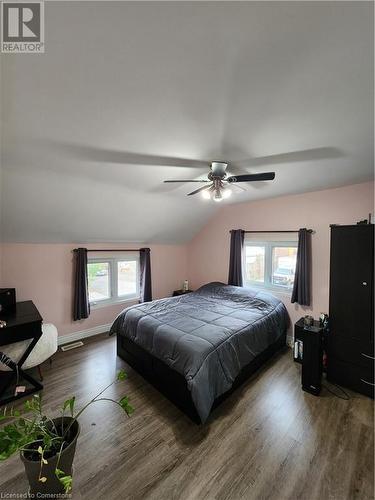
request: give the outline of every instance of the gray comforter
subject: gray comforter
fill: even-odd
[[[229,389],[242,368],[283,334],[287,326],[287,315],[285,307],[282,302],[270,294],[251,288],[242,288],[214,282],[203,286],[195,292],[177,297],[163,299],[130,307],[121,312],[112,325],[110,332],[125,336],[184,376],[198,413],[203,423],[207,418],[214,400]]]

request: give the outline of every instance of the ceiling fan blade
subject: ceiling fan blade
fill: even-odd
[[[265,165],[301,162],[328,159],[332,159],[344,157],[345,153],[340,149],[333,147],[319,147],[302,150],[299,150],[282,153],[260,157],[256,157],[237,161],[234,162],[237,166],[241,168],[262,166]]]
[[[162,182],[167,183],[207,183],[212,181],[201,179],[197,179],[199,180],[165,180]]]
[[[43,139],[43,145],[55,151],[57,150],[68,157],[85,161],[98,163],[105,162],[103,163],[123,164],[149,166],[179,167],[192,168],[209,168],[211,162],[204,160],[197,160],[189,158],[165,156],[127,151],[115,149],[103,148],[93,145],[56,141],[47,139]]]
[[[188,193],[188,196],[190,196],[198,193],[204,190],[209,189],[211,188],[212,184],[209,186],[204,186],[197,189],[192,192]]]
[[[246,182],[261,181],[274,180],[275,176],[275,172],[266,172],[264,173],[253,174],[249,174],[234,176],[229,177],[226,179],[229,183],[238,182]]]

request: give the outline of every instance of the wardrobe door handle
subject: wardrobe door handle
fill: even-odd
[[[375,358],[371,356],[361,352],[361,355],[369,359],[370,359],[374,360]]]
[[[375,384],[367,381],[361,378],[360,380],[368,385],[375,386]]]

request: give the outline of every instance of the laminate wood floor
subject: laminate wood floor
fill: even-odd
[[[114,398],[129,394],[136,411],[128,420],[117,406],[101,402],[92,407],[80,419],[81,429],[74,466],[73,499],[108,500],[147,499],[160,500],[289,499],[318,500],[373,499],[373,401],[350,391],[350,401],[341,400],[324,389],[320,398],[302,392],[300,385],[300,366],[293,363],[290,350],[276,356],[217,409],[204,427],[195,425],[121,360],[116,358],[115,339],[103,335],[87,341],[84,347],[64,353],[57,353],[51,368],[46,364],[43,396],[45,409],[57,416],[58,403],[75,393],[78,407],[113,379],[118,369],[125,366],[130,378],[108,391]],[[26,493],[27,487],[22,465],[17,455],[0,464],[0,497],[10,493]]]

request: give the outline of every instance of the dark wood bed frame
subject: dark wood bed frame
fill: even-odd
[[[117,354],[181,410],[192,420],[198,424],[202,424],[193,402],[184,377],[161,361],[153,356],[133,342],[125,337],[117,334]],[[286,331],[276,342],[272,344],[264,351],[253,359],[249,364],[244,367],[236,378],[231,389],[215,399],[211,411],[215,408],[256,371],[261,366],[277,352],[286,347]]]

